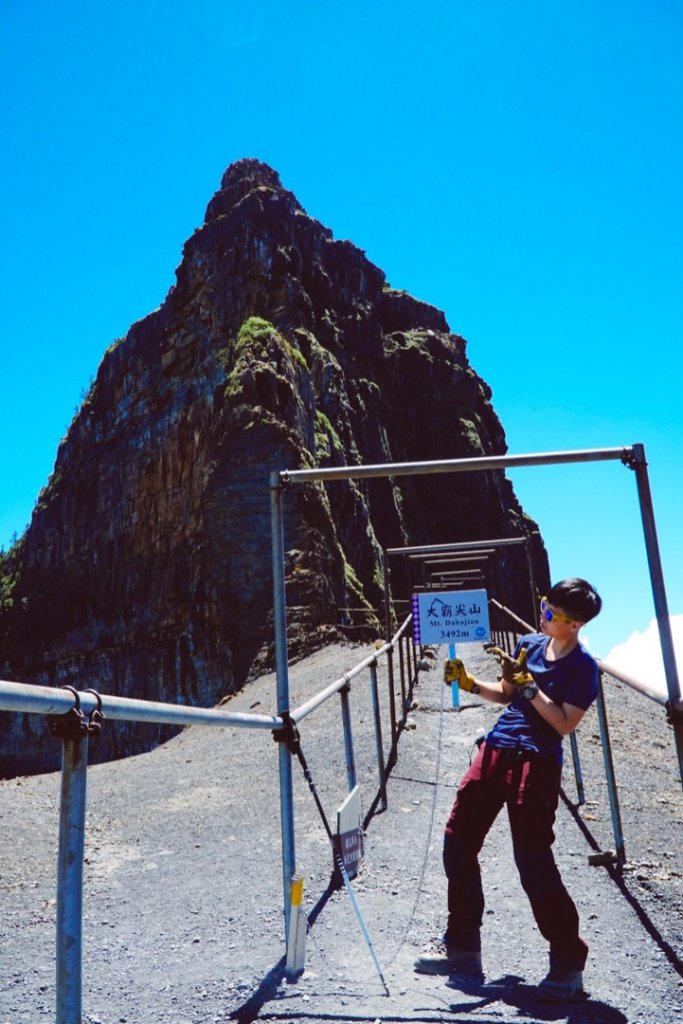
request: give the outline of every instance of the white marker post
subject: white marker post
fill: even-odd
[[[291,881],[291,894],[289,928],[285,971],[288,977],[294,977],[302,972],[304,968],[307,925],[306,915],[302,905],[303,897],[304,879],[302,875],[294,875]]]

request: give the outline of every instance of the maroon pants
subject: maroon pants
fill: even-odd
[[[479,949],[484,903],[478,855],[487,834],[503,805],[507,806],[512,836],[514,857],[522,885],[528,897],[539,930],[549,943],[551,965],[582,971],[589,948],[580,936],[578,914],[558,872],[551,848],[555,838],[553,828],[559,796],[561,768],[554,760],[525,751],[495,749],[484,743],[462,780],[445,831],[443,858],[448,882],[448,920],[446,942],[464,949]]]

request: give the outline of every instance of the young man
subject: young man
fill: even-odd
[[[445,681],[457,680],[461,688],[494,702],[509,705],[489,732],[461,782],[445,831],[443,857],[448,883],[448,920],[442,952],[417,958],[415,971],[432,974],[481,973],[480,931],[484,907],[478,855],[487,834],[503,805],[507,805],[515,862],[539,930],[549,943],[550,971],[539,986],[539,997],[552,1001],[574,998],[583,992],[582,974],[589,948],[580,935],[578,913],[560,877],[551,848],[554,841],[553,827],[560,789],[563,737],[575,729],[597,694],[599,667],[579,641],[580,628],[599,613],[602,602],[594,588],[584,580],[573,578],[557,583],[541,601],[540,633],[521,637],[515,652],[515,660],[503,655],[503,676],[496,684],[478,680],[467,673],[461,660],[446,661]]]

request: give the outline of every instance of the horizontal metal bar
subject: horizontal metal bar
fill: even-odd
[[[271,730],[283,728],[283,719],[277,715],[259,715],[162,703],[100,694],[104,714],[111,720],[144,721],[175,725],[187,725],[228,726]],[[68,690],[0,680],[0,709],[17,712],[58,715],[67,713],[74,705],[74,695]],[[290,715],[295,721],[299,721],[376,661],[379,656],[388,652],[407,628],[411,619],[409,615],[392,640],[370,655]],[[99,706],[93,693],[79,692],[81,710],[87,716]]]
[[[390,642],[386,643],[349,671],[321,691],[308,701],[291,712],[290,718],[298,723],[324,703],[332,696],[338,692],[365,669],[376,663],[379,656],[390,651],[401,636],[409,626],[412,616],[408,616]]]
[[[421,558],[424,565],[464,563],[470,564],[474,562],[488,562],[490,557],[495,553],[492,549],[479,549],[469,552],[443,552],[433,557],[425,557],[418,555],[411,555],[410,558],[417,560]]]
[[[412,614],[408,615],[404,621],[398,629],[391,641],[392,645],[396,644],[400,638],[407,630],[411,623],[412,619]]]
[[[187,725],[228,726],[261,729],[281,729],[284,723],[279,715],[259,715],[169,704],[100,694],[104,714],[111,720],[144,721],[175,725]],[[41,714],[66,714],[74,705],[74,695],[68,690],[0,680],[0,710]],[[390,651],[410,623],[412,616],[408,616],[391,641],[386,643],[290,715],[295,721],[299,721],[376,661],[378,657]],[[99,707],[97,700],[93,693],[79,692],[80,708],[86,716]]]
[[[496,599],[491,597],[491,603],[506,614],[526,630],[532,632],[536,631],[534,627],[518,616],[510,609],[505,606]]]
[[[603,672],[663,706],[667,705],[668,696],[662,693],[646,683],[628,675],[617,669],[601,659],[596,659],[600,668]],[[683,699],[674,703],[675,710],[683,710]]]
[[[450,578],[483,578],[483,573],[481,569],[476,567],[472,567],[461,569],[449,569],[445,568],[431,570],[431,578],[443,579]]]
[[[632,451],[632,446],[615,448],[519,455],[489,456],[461,459],[425,462],[333,467],[304,470],[282,470],[279,475],[282,483],[300,483],[314,481],[400,476],[490,470],[530,466],[596,461],[618,460],[625,461]]]
[[[328,700],[332,696],[349,683],[349,680],[345,675],[336,680],[322,691],[317,694],[298,708],[291,712],[290,717],[294,722],[298,723],[313,711]]]
[[[489,549],[498,547],[523,544],[527,543],[528,537],[515,537],[511,538],[490,539],[477,541],[442,543],[442,544],[400,547],[386,549],[386,555],[407,555],[411,556],[464,551],[485,552]]]
[[[181,725],[202,724],[212,726],[227,726],[262,729],[282,728],[283,722],[279,716],[268,716],[186,706],[112,696],[101,694],[102,709],[107,718],[114,720],[155,722],[164,724]],[[67,690],[6,681],[0,681],[0,709],[19,712],[57,715],[67,713],[74,705],[74,695]],[[79,692],[81,710],[87,715],[99,706],[93,693]]]
[[[291,712],[290,718],[297,723],[301,721],[347,685],[362,669],[367,668],[376,663],[377,655],[373,654],[353,670],[340,677],[308,701]]]

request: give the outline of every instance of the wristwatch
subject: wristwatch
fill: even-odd
[[[539,691],[538,685],[534,683],[527,683],[522,687],[521,692],[523,697],[528,700],[532,700],[536,696]]]

